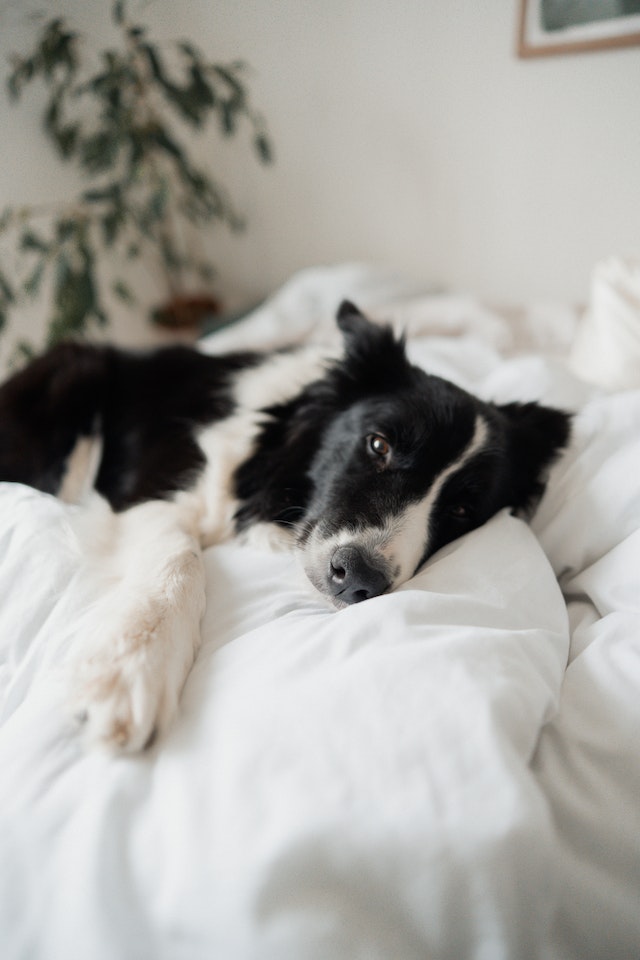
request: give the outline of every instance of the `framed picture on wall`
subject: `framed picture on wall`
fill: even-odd
[[[532,57],[588,51],[640,44],[640,0],[520,0],[520,12],[517,53],[521,57]]]

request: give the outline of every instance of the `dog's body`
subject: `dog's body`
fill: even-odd
[[[23,482],[94,511],[93,548],[113,588],[112,617],[98,626],[77,664],[76,697],[90,737],[111,746],[137,750],[170,719],[199,643],[199,623],[204,607],[203,547],[267,523],[299,551],[310,582],[339,607],[390,591],[409,578],[441,546],[481,524],[505,506],[525,512],[541,494],[547,469],[569,439],[569,418],[564,413],[534,404],[498,406],[480,401],[459,388],[412,366],[390,328],[372,324],[347,302],[337,315],[344,337],[344,356],[330,361],[315,350],[292,350],[269,355],[246,353],[215,357],[180,347],[136,355],[108,348],[68,344],[49,352],[0,388],[0,480]]]

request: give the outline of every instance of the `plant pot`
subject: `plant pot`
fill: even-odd
[[[187,295],[175,297],[154,309],[151,316],[154,323],[164,328],[177,330],[194,329],[199,329],[207,319],[220,314],[221,310],[221,304],[219,300],[209,295]]]

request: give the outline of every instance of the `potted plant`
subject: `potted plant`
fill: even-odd
[[[200,130],[213,121],[224,137],[234,137],[243,125],[248,127],[253,148],[260,162],[269,163],[273,154],[264,121],[251,105],[243,63],[210,63],[190,41],[180,40],[162,48],[150,38],[148,27],[129,18],[124,0],[115,0],[111,12],[120,42],[99,52],[99,65],[90,69],[81,36],[59,16],[45,21],[31,52],[14,57],[8,79],[8,92],[15,103],[34,80],[42,81],[47,91],[42,126],[59,159],[76,167],[84,178],[83,188],[72,202],[8,208],[0,216],[0,236],[5,248],[20,254],[21,270],[0,265],[0,331],[12,310],[24,301],[50,289],[51,310],[46,339],[48,344],[69,336],[77,336],[109,323],[105,303],[105,271],[97,267],[108,258],[111,292],[121,300],[131,304],[136,296],[117,266],[151,255],[162,265],[169,297],[152,312],[156,322],[178,326],[197,323],[202,315],[217,311],[220,305],[210,291],[214,269],[208,258],[193,255],[182,241],[186,230],[200,229],[216,219],[236,231],[244,225],[224,186],[192,159],[185,130]],[[30,353],[31,346],[22,342],[20,351]]]

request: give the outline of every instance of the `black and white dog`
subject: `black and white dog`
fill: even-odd
[[[77,703],[90,738],[114,747],[137,750],[170,721],[199,643],[199,626],[204,607],[203,547],[264,524],[279,531],[298,550],[309,581],[338,607],[387,593],[411,577],[435,550],[488,520],[504,506],[527,512],[542,494],[547,470],[569,439],[569,415],[535,403],[498,405],[483,402],[456,386],[411,365],[390,327],[371,323],[352,304],[344,302],[337,315],[345,346],[340,357],[328,359],[315,349],[294,349],[270,354],[240,353],[214,357],[183,346],[130,354],[114,348],[73,344],[58,345],[0,388],[0,479],[24,483],[84,506],[91,553],[113,593],[109,616],[96,627],[79,659],[75,681]]]

